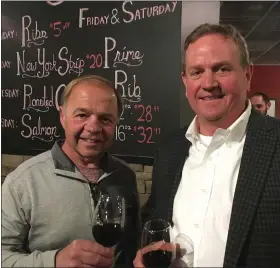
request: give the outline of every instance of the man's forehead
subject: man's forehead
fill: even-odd
[[[224,46],[228,47],[230,43],[233,47],[237,47],[237,46],[233,40],[232,38],[216,33],[209,33],[211,34],[206,34],[196,39],[194,42],[190,43],[189,47],[187,49],[194,47],[202,47],[206,45],[206,44],[210,44],[213,45],[213,49],[219,49],[220,44],[221,45],[226,45]],[[218,47],[217,42],[219,42],[219,46]]]
[[[257,96],[253,96],[251,99],[252,101],[257,102],[264,102],[263,97],[259,95],[255,95]]]
[[[93,81],[83,81],[73,87],[69,99],[83,98],[96,98],[100,99],[100,97],[104,99],[112,100],[113,101],[117,99],[114,89],[104,84]],[[72,94],[72,98],[71,97]]]
[[[106,91],[111,92],[114,94],[114,92],[113,88],[106,84],[98,81],[92,80],[85,80],[80,82],[76,85],[73,87],[73,91],[76,88],[91,88],[93,90],[102,90]]]
[[[229,60],[231,61],[235,59],[239,62],[239,57],[238,48],[234,41],[229,38],[219,35],[215,34],[206,35],[201,37],[193,43],[190,44],[185,53],[186,61],[187,65],[188,61],[203,62],[206,60],[216,61],[218,64],[222,61]],[[217,42],[220,40],[221,41],[218,45]],[[236,55],[237,57],[233,56]]]

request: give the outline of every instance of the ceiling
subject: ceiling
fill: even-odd
[[[220,14],[220,23],[232,24],[239,30],[246,39],[251,59],[254,64],[273,65],[280,65],[280,1],[221,1]]]

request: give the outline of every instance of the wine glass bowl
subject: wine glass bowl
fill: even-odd
[[[120,240],[122,236],[124,230],[125,218],[125,203],[124,198],[120,196],[115,196],[106,194],[100,195],[100,197],[96,207],[95,212],[93,230],[93,234],[95,241],[104,246],[105,247],[112,247],[116,245]]]
[[[168,222],[161,219],[157,219],[146,222],[144,226],[142,234],[142,240],[141,251],[143,263],[146,267],[170,267],[175,256],[175,249],[174,245],[169,242],[171,242],[170,235],[170,230],[171,226]]]

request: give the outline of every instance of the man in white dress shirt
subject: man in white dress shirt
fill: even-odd
[[[258,114],[253,110],[247,96],[249,90],[252,73],[246,42],[238,31],[231,25],[221,25],[203,24],[198,27],[187,37],[184,47],[185,55],[182,79],[186,88],[186,96],[196,115],[188,128],[172,135],[157,151],[154,164],[152,192],[144,210],[144,220],[150,217],[167,219],[172,225],[172,234],[175,238],[180,232],[190,237],[194,245],[194,267],[273,267],[280,266],[279,254],[280,250],[280,121]],[[134,267],[143,267],[140,250],[134,262]]]

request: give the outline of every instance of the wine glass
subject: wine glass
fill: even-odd
[[[94,223],[92,231],[96,242],[97,242],[105,247],[112,247],[116,245],[120,240],[124,230],[125,220],[125,202],[124,198],[120,196],[115,196],[106,194],[102,194],[99,199],[95,211],[94,219]]]
[[[170,267],[175,256],[175,246],[171,242],[170,236],[170,232],[171,226],[167,221],[160,219],[155,219],[149,221],[145,223],[142,234],[141,248],[141,252],[143,263],[146,267],[158,267],[165,268]]]
[[[176,261],[174,263],[172,267],[174,268],[178,267],[183,268],[189,267],[193,267],[194,257],[194,248],[193,241],[186,235],[182,233],[180,233],[175,237],[174,242],[174,243],[179,244],[180,248],[180,250],[177,255]]]

